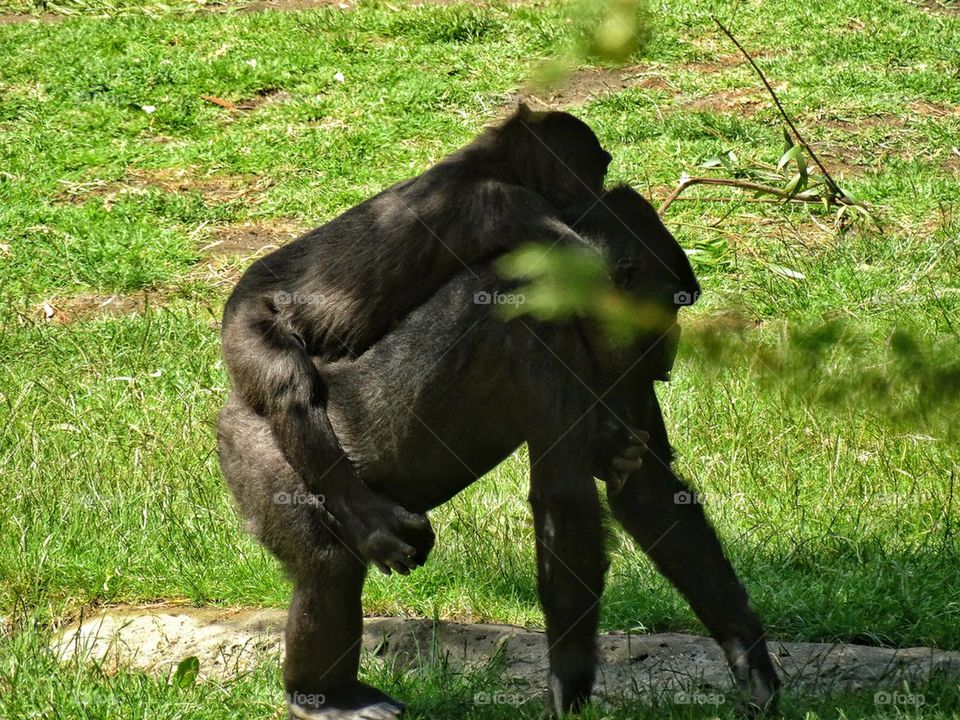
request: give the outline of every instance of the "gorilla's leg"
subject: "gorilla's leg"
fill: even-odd
[[[224,356],[229,367],[235,388],[233,395],[248,408],[264,418],[273,436],[278,458],[296,472],[305,491],[316,496],[323,495],[328,524],[338,538],[366,560],[373,562],[388,575],[392,570],[406,575],[417,566],[414,558],[426,558],[428,548],[412,546],[408,541],[431,536],[429,522],[424,515],[407,512],[403,507],[370,489],[355,473],[331,425],[327,413],[326,385],[296,330],[274,304],[257,297],[245,298],[237,286],[223,331]]]
[[[403,705],[381,692],[357,680],[362,634],[361,594],[366,565],[343,546],[330,547],[326,558],[315,568],[295,578],[295,587],[287,619],[284,677],[290,717],[308,720],[391,720],[402,715]]]
[[[577,457],[582,455],[583,445],[566,440],[541,456],[531,444],[531,481],[530,500],[534,515],[538,569],[538,589],[545,616],[549,651],[549,675],[547,713],[557,715],[576,709],[589,699],[594,680],[596,664],[596,636],[601,597],[607,565],[603,544],[602,515],[591,468],[578,467]]]
[[[745,701],[762,709],[775,709],[778,680],[769,656],[761,623],[749,604],[747,595],[699,504],[689,501],[693,497],[688,488],[673,472],[670,465],[672,455],[658,402],[653,392],[644,426],[649,433],[648,448],[641,468],[630,474],[620,493],[607,492],[613,515],[636,540],[660,570],[686,598],[699,618],[722,647]]]
[[[330,519],[323,507],[323,496],[312,495],[280,451],[266,419],[253,412],[238,396],[233,394],[218,418],[218,450],[222,470],[252,534],[280,559],[295,583],[287,621],[284,678],[291,716],[316,720],[389,720],[402,714],[402,705],[357,680],[362,630],[361,594],[366,564],[339,540],[330,528]]]

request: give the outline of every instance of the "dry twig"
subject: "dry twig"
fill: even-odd
[[[700,184],[735,187],[770,195],[780,199],[811,203],[822,203],[823,199],[818,196],[807,196],[792,194],[778,188],[753,182],[733,179],[706,177],[684,177],[674,191],[664,201],[658,210],[658,214],[663,215],[668,207],[689,187]]]

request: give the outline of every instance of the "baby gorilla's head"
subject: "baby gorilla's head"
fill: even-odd
[[[521,104],[516,113],[492,132],[504,151],[507,161],[522,185],[538,193],[560,211],[587,202],[596,202],[603,191],[603,181],[612,156],[602,148],[597,137],[586,123],[565,112],[535,112]]]

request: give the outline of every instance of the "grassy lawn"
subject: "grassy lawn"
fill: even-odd
[[[82,668],[58,669],[41,645],[52,624],[86,606],[163,600],[202,604],[283,606],[290,592],[272,560],[242,533],[216,466],[212,421],[227,392],[217,333],[221,302],[252,252],[332,217],[385,186],[419,172],[495,118],[529,76],[568,41],[565,8],[558,3],[425,6],[381,2],[283,12],[196,12],[198,4],[52,2],[47,10],[75,15],[61,21],[0,24],[0,577],[0,609],[22,632],[0,640],[0,717],[117,717],[221,718],[278,716],[279,678],[272,665],[225,688],[206,683],[183,691],[136,674],[106,677]],[[856,352],[823,351],[814,364],[778,383],[755,372],[752,355],[711,367],[691,348],[662,396],[683,472],[699,489],[772,637],[960,649],[960,513],[955,390],[910,385],[910,369],[891,365],[887,348],[894,328],[907,332],[932,360],[956,361],[960,307],[960,13],[893,0],[804,3],[736,3],[711,3],[760,61],[799,126],[845,189],[871,205],[875,221],[838,225],[833,210],[749,202],[735,191],[694,189],[670,208],[665,220],[692,256],[706,293],[689,318],[694,328],[724,327],[734,309],[751,348],[777,348],[793,329],[837,318],[857,328]],[[615,155],[610,177],[660,199],[708,159],[734,152],[738,165],[775,165],[784,148],[778,116],[754,76],[696,3],[655,2],[653,39],[623,70],[579,68],[575,78],[594,89],[565,97]],[[439,540],[431,562],[409,578],[370,576],[364,600],[370,614],[401,614],[539,625],[523,451],[432,516]],[[625,536],[615,535],[603,628],[703,632],[691,612]],[[428,667],[417,678],[387,674],[376,679],[410,702],[415,717],[535,717],[539,708],[462,705],[497,682],[496,669],[465,677]],[[830,700],[788,697],[788,715],[856,717],[881,711],[865,696]],[[928,688],[920,717],[960,711],[956,683]],[[31,12],[29,2],[3,0],[0,12]],[[640,709],[620,708],[595,717],[637,717]],[[672,714],[701,716],[712,709],[670,707]],[[840,401],[834,397],[839,378],[853,379]]]

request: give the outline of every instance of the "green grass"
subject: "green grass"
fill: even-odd
[[[23,626],[15,638],[0,639],[0,648],[6,661],[0,665],[0,710],[6,718],[39,718],[53,716],[76,718],[142,718],[161,717],[173,720],[216,720],[239,717],[280,717],[281,707],[277,687],[281,685],[278,658],[266,656],[253,670],[227,682],[206,681],[180,687],[169,677],[153,677],[127,670],[113,672],[71,662],[61,666],[45,651],[45,631]],[[505,681],[500,664],[495,660],[464,671],[454,671],[446,662],[426,659],[414,668],[404,668],[365,657],[362,677],[406,703],[411,720],[461,717],[488,720],[534,719],[542,717],[543,703],[529,697],[522,686]],[[921,705],[914,713],[909,706],[877,705],[873,692],[849,693],[815,699],[787,691],[782,701],[784,719],[815,720],[822,718],[886,717],[951,718],[960,702],[960,692],[955,683],[935,681],[924,685],[889,689],[901,698],[910,697]],[[650,720],[667,716],[674,718],[736,718],[733,696],[704,691],[700,705],[683,702],[684,696],[668,692],[649,703],[609,701],[588,708],[579,716],[586,720],[605,720],[616,717]]]
[[[182,13],[183,6],[51,4],[51,9],[112,16],[0,26],[0,498],[0,613],[41,624],[1,646],[0,685],[18,688],[0,716],[40,717],[50,702],[78,709],[88,697],[97,709],[63,716],[120,717],[117,698],[163,717],[233,717],[243,708],[267,717],[275,706],[276,677],[268,670],[224,688],[203,684],[182,693],[137,675],[102,677],[86,669],[55,670],[39,647],[47,624],[77,606],[162,599],[207,604],[284,605],[290,592],[273,561],[241,532],[216,465],[212,422],[227,389],[218,349],[217,318],[236,263],[210,260],[201,250],[223,226],[252,221],[315,226],[390,183],[416,173],[470,138],[571,35],[560,5],[406,7],[370,2],[348,12]],[[802,130],[850,192],[873,205],[879,228],[863,222],[837,229],[833,214],[807,207],[685,200],[672,205],[666,220],[692,256],[706,293],[691,315],[699,328],[732,307],[749,320],[748,357],[710,370],[692,342],[663,398],[682,470],[706,496],[707,508],[773,637],[960,648],[956,406],[947,386],[915,389],[907,379],[882,391],[894,365],[885,351],[894,328],[905,328],[921,347],[955,349],[960,312],[960,160],[954,152],[960,132],[960,16],[928,13],[900,0],[740,4],[731,26],[757,56]],[[704,7],[672,0],[655,5],[654,37],[634,62],[663,81],[598,97],[576,107],[615,155],[610,177],[661,197],[708,158],[734,151],[741,164],[775,165],[783,150],[779,120],[760,89],[751,115],[722,107],[722,97],[759,84],[707,19],[710,9],[730,18],[726,2]],[[433,516],[439,542],[430,564],[407,579],[370,577],[364,601],[369,612],[540,624],[522,452]],[[605,629],[703,631],[688,608],[625,537],[617,535],[602,621]],[[857,330],[856,353],[844,346],[779,382],[757,364],[756,348],[777,348],[785,331],[838,317]],[[146,290],[164,301],[145,314],[55,324],[41,320],[41,302]],[[418,717],[442,716],[441,697],[471,698],[477,686],[425,672],[394,680]],[[878,711],[869,698],[816,702],[797,698],[792,712],[854,717]],[[534,713],[527,707],[473,707],[471,718]],[[233,114],[202,99],[203,94],[258,105]],[[960,708],[955,690],[938,688],[943,713]],[[689,198],[738,197],[734,191],[697,190]],[[804,273],[801,281],[776,273],[776,265]]]
[[[182,687],[170,676],[154,677],[124,669],[114,672],[75,663],[58,664],[45,649],[46,632],[23,626],[14,638],[0,639],[0,658],[8,658],[0,667],[0,712],[5,718],[38,718],[54,716],[104,720],[163,717],[173,720],[218,720],[239,717],[281,717],[279,658],[266,656],[251,672],[240,674],[228,682],[208,680]],[[504,678],[502,665],[496,660],[461,671],[453,670],[445,661],[424,659],[413,670],[365,657],[361,677],[406,703],[410,720],[443,720],[460,717],[481,720],[541,719],[543,703],[529,697],[529,690]],[[789,720],[905,717],[935,719],[954,718],[960,703],[960,691],[955,683],[938,680],[919,686],[890,687],[886,692],[912,704],[878,704],[874,691],[839,694],[813,699],[795,691],[785,691],[782,701],[782,717]],[[694,694],[666,693],[646,704],[619,700],[593,704],[578,716],[586,720],[607,720],[611,718],[658,719],[737,718],[734,695],[707,690]]]

